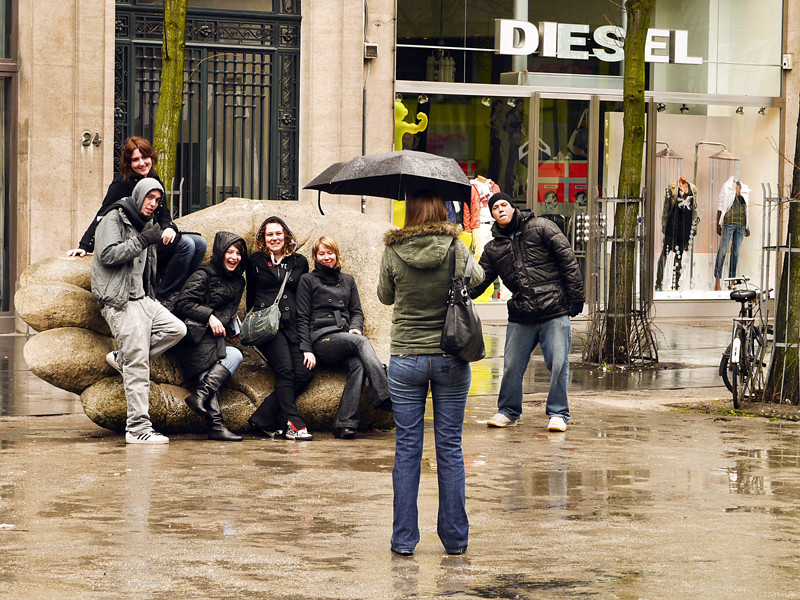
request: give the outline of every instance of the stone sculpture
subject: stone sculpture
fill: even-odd
[[[126,405],[121,377],[105,362],[105,354],[116,347],[90,288],[91,255],[84,257],[57,256],[29,266],[21,276],[15,300],[18,316],[37,332],[25,344],[24,357],[32,373],[53,385],[80,395],[82,405],[88,417],[99,426],[117,431],[124,431]],[[255,233],[263,220],[270,215],[279,215],[289,224],[297,238],[300,251],[314,264],[310,255],[312,242],[323,234],[333,237],[340,246],[343,257],[343,270],[353,275],[358,284],[366,321],[364,334],[370,339],[382,361],[389,363],[391,308],[380,304],[375,294],[384,234],[392,226],[387,222],[377,222],[358,212],[342,207],[333,207],[322,217],[312,203],[264,201],[232,198],[220,204],[178,219],[181,230],[199,232],[209,241],[208,260],[214,235],[219,230],[231,231],[243,237],[252,249]],[[203,422],[182,401],[191,391],[185,388],[178,361],[168,353],[152,362],[151,369],[150,416],[155,427],[164,432],[204,432]],[[261,400],[274,389],[272,372],[254,350],[244,347],[245,361],[222,391],[222,406],[225,422],[232,431],[247,431],[247,419]],[[346,378],[345,371],[316,367],[313,383],[298,399],[298,408],[311,430],[330,429]],[[366,389],[362,397],[362,427],[390,427],[393,422],[390,414],[370,408]]]

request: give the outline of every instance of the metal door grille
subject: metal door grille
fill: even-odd
[[[175,213],[191,212],[233,196],[290,200],[297,199],[297,73],[299,58],[299,19],[282,20],[276,15],[257,15],[261,22],[228,19],[215,21],[207,17],[187,18],[187,38],[184,72],[184,103],[178,151],[177,180],[183,179],[180,207],[172,206]],[[133,134],[152,139],[160,85],[161,47],[157,41],[163,28],[161,16],[138,6],[132,13],[117,4],[117,22],[115,112],[115,151],[118,155],[124,139]],[[299,15],[299,7],[284,1],[283,8]]]

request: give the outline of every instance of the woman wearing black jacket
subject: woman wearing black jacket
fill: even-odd
[[[172,220],[167,201],[162,201],[154,213],[154,218],[162,230],[161,241],[158,245],[158,260],[161,282],[157,291],[157,296],[168,309],[172,309],[176,295],[181,289],[188,276],[198,268],[206,254],[207,244],[201,235],[189,233],[180,233],[178,227]],[[163,184],[155,170],[158,159],[157,154],[148,140],[135,136],[125,140],[121,153],[118,172],[109,186],[106,195],[98,212],[82,237],[77,248],[68,251],[67,256],[82,256],[93,251],[95,231],[100,220],[112,207],[115,202],[123,198],[130,197],[135,186],[142,178],[149,177],[154,178]]]
[[[185,399],[186,404],[207,422],[209,439],[223,441],[241,441],[242,437],[232,433],[225,426],[219,404],[219,390],[237,368],[242,361],[242,354],[237,348],[226,343],[226,338],[233,338],[237,335],[236,316],[245,286],[244,272],[247,255],[246,244],[242,238],[232,233],[221,231],[216,234],[210,264],[197,270],[188,278],[176,301],[176,313],[186,321],[187,333],[177,347],[184,379],[188,382],[194,382],[195,391]]]
[[[248,421],[250,427],[271,438],[284,437],[298,441],[309,441],[313,439],[298,412],[296,398],[308,385],[312,378],[312,372],[304,366],[297,335],[295,293],[301,276],[309,271],[308,261],[304,256],[295,252],[297,244],[293,235],[283,220],[276,216],[271,216],[262,223],[256,235],[255,246],[248,262],[246,306],[248,310],[254,307],[258,310],[268,307],[274,303],[284,279],[286,283],[279,305],[281,312],[280,327],[276,337],[257,347],[272,368],[275,379],[273,393],[266,397]]]
[[[363,335],[364,317],[356,284],[353,276],[341,272],[341,261],[338,245],[330,238],[323,236],[313,244],[313,254],[315,261],[315,270],[301,278],[297,293],[297,318],[300,347],[304,354],[304,364],[312,370],[318,362],[323,365],[344,364],[348,370],[348,376],[333,429],[334,436],[346,439],[354,439],[359,425],[361,395],[365,377],[369,379],[372,405],[376,407],[387,407],[391,406],[386,372],[369,340]]]

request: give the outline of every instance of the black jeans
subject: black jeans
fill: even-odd
[[[348,369],[348,378],[341,397],[339,409],[334,425],[334,429],[355,428],[359,427],[361,397],[365,376],[370,381],[370,395],[373,405],[377,406],[384,400],[390,397],[386,372],[373,347],[365,336],[343,332],[338,332],[322,336],[313,345],[313,351],[320,365],[329,365],[342,364]]]
[[[287,420],[291,421],[298,430],[306,426],[298,412],[296,398],[309,384],[313,376],[312,372],[304,366],[302,353],[297,343],[291,343],[280,329],[278,333],[269,343],[258,347],[267,360],[274,373],[274,392],[266,397],[250,419],[255,425],[272,431],[285,428]]]

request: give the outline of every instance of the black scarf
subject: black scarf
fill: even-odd
[[[117,200],[112,206],[112,208],[121,208],[128,218],[129,221],[138,232],[142,231],[148,221],[152,220],[153,216],[151,216],[145,219],[144,216],[138,208],[132,196]]]
[[[520,223],[521,219],[520,215],[519,210],[515,209],[513,213],[511,221],[505,226],[501,226],[499,222],[497,222],[498,230],[504,235],[508,236],[514,233],[518,227]]]

